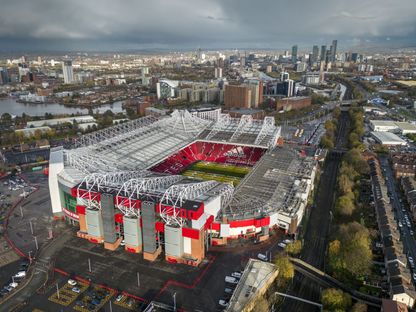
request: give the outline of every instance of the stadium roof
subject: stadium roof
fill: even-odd
[[[300,156],[299,151],[290,148],[282,147],[275,147],[264,155],[251,171],[240,183],[235,191],[231,204],[226,209],[223,213],[229,219],[253,218],[261,217],[275,211],[286,214],[291,216],[298,212],[299,206],[307,200],[301,197],[307,194],[305,190],[311,182],[311,173],[315,165],[315,160],[311,157]]]
[[[75,168],[84,173],[103,172],[110,172],[122,170],[141,170],[149,168],[158,163],[173,153],[185,147],[197,139],[208,141],[253,145],[267,148],[275,145],[280,133],[280,127],[275,126],[274,117],[266,117],[263,121],[253,120],[251,116],[243,115],[241,119],[232,118],[227,114],[222,114],[217,121],[206,120],[192,115],[186,110],[180,111],[176,110],[170,116],[156,117],[146,117],[120,124],[82,136],[75,141],[72,148],[64,150],[65,167]]]

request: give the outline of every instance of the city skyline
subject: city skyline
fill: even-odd
[[[416,8],[411,0],[401,0],[390,6],[388,0],[378,1],[367,1],[364,5],[359,0],[330,2],[320,1],[309,2],[295,1],[289,4],[279,1],[264,0],[260,4],[248,1],[190,1],[186,0],[171,2],[161,0],[149,2],[139,1],[127,1],[120,5],[105,1],[76,1],[69,3],[47,0],[33,2],[25,0],[8,2],[1,0],[0,29],[1,51],[48,51],[103,50],[107,51],[176,49],[181,50],[194,49],[200,46],[206,49],[237,48],[264,49],[287,49],[296,43],[300,48],[315,44],[319,45],[328,44],[334,38],[340,39],[340,48],[357,47],[407,47],[416,45],[416,29],[413,17],[416,12]]]

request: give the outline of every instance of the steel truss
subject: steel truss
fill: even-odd
[[[167,225],[176,225],[182,227],[187,219],[180,218],[180,213],[178,208],[181,208],[185,201],[188,200],[194,199],[218,185],[218,182],[212,181],[203,181],[205,182],[194,183],[180,184],[176,184],[169,187],[164,193],[160,201],[163,206],[161,208],[160,215],[161,217]]]
[[[109,172],[113,172],[121,170],[120,168],[117,168],[116,164],[102,157],[97,157],[96,153],[94,153],[87,147],[83,147],[75,150],[64,150],[64,158],[65,164],[69,166],[79,170],[85,173],[89,173],[98,172],[102,173]]]
[[[100,201],[98,197],[100,193],[109,193],[118,188],[121,187],[126,180],[135,178],[144,177],[152,173],[146,171],[120,171],[112,173],[105,174],[99,173],[94,173],[86,176],[78,186],[77,191],[78,198],[83,205],[89,208],[101,209]]]
[[[230,142],[235,142],[238,137],[253,125],[253,119],[251,115],[242,115],[242,116],[236,130],[234,132],[230,139]]]
[[[223,130],[229,126],[231,124],[232,120],[232,119],[229,114],[221,114],[218,119],[217,121],[212,128],[212,129],[208,135],[206,137],[207,140],[211,139],[213,137],[219,132]]]
[[[171,129],[168,130],[173,130],[174,133],[178,132],[183,133],[187,135],[189,134],[193,136],[196,136],[204,130],[212,121],[205,120],[196,116],[192,116],[187,110],[176,110],[170,115],[172,116],[161,121],[161,122],[167,124],[165,125]]]
[[[214,191],[213,194],[221,196],[221,208],[223,209],[229,205],[232,201],[235,188],[230,184],[224,184],[222,187],[217,190]]]
[[[123,183],[119,189],[117,195],[129,199],[124,203],[119,202],[115,205],[124,215],[131,214],[138,216],[140,216],[140,211],[134,204],[134,200],[139,198],[141,194],[146,194],[150,192],[154,192],[158,190],[162,190],[167,188],[171,185],[183,179],[185,177],[177,175],[171,176],[146,177],[139,179],[132,179]]]
[[[268,143],[268,147],[272,148],[272,147],[276,146],[277,142],[277,141],[281,136],[281,127],[276,127],[276,129],[273,134],[271,139]]]
[[[268,136],[272,136],[275,130],[276,130],[275,121],[274,117],[272,117],[268,116],[264,118],[262,127],[255,141],[255,144],[259,144]]]
[[[104,141],[121,134],[131,132],[139,128],[145,127],[153,123],[158,120],[158,118],[151,116],[141,118],[137,119],[127,122],[123,123],[107,128],[84,135],[74,140],[73,144],[73,148],[83,147],[96,144],[100,142]]]

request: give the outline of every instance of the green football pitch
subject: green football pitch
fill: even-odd
[[[220,182],[229,183],[233,184],[235,186],[243,179],[246,174],[250,172],[251,168],[249,167],[236,166],[227,164],[223,164],[208,162],[201,161],[194,164],[182,173],[182,175],[201,179],[206,180],[212,180]]]

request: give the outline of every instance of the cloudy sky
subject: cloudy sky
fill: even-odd
[[[107,50],[111,51],[131,49],[194,49],[198,47],[205,49],[228,48],[287,48],[296,43],[302,46],[329,43],[333,38],[339,40],[339,45],[345,47],[378,44],[394,46],[416,46],[416,0],[117,0],[0,0],[0,50]]]

